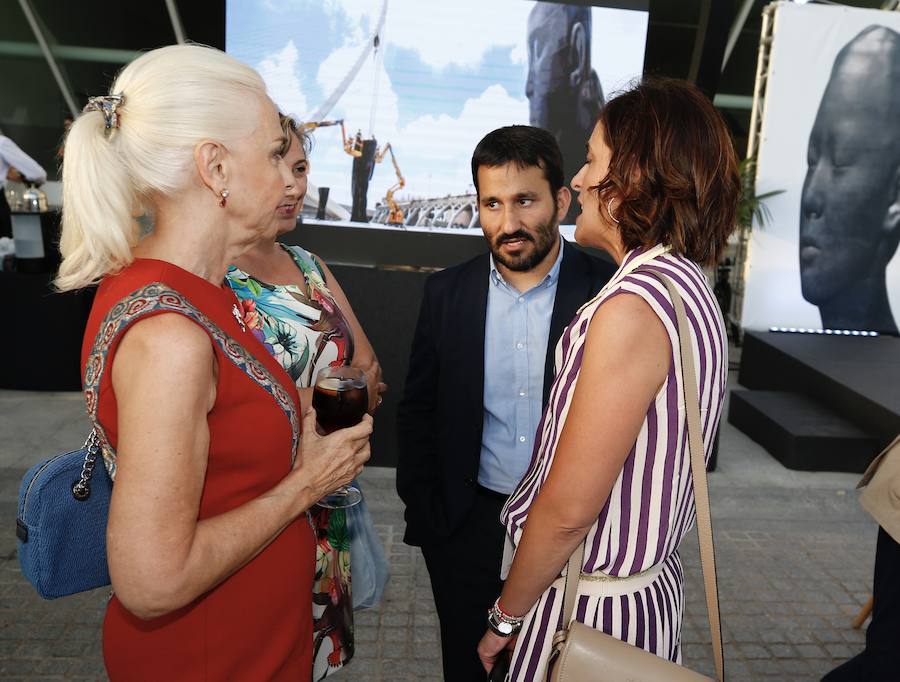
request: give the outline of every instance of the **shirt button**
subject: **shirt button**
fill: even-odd
[[[516,345],[516,348],[520,350],[522,350],[524,347],[524,343],[520,342],[519,341]]]
[[[519,438],[519,442],[524,443],[526,440],[526,436],[522,435],[520,435]]]
[[[524,303],[524,297],[519,297],[518,300],[519,303]]]
[[[519,393],[520,398],[521,397],[525,397],[527,396],[527,392],[523,390],[522,389]]]

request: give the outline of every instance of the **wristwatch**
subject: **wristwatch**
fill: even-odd
[[[499,606],[499,597],[488,611],[488,625],[490,630],[499,636],[504,637],[510,637],[516,634],[521,630],[525,618],[516,618],[505,613]]]

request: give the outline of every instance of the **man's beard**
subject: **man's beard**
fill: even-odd
[[[555,234],[553,218],[537,226],[534,231],[534,236],[522,230],[518,230],[514,233],[501,235],[491,243],[491,250],[494,260],[511,271],[518,272],[526,272],[537,266],[549,254],[558,238]],[[500,251],[500,247],[504,242],[516,240],[521,239],[532,242],[534,248],[518,256],[508,257]]]

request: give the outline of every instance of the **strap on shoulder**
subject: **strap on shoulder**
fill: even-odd
[[[688,423],[688,441],[696,510],[701,562],[717,679],[724,681],[724,661],[714,548],[708,490],[706,466],[700,421],[699,400],[695,365],[689,324],[682,298],[671,278],[657,271],[646,271],[661,281],[668,291],[676,312],[677,319],[685,403]],[[586,538],[573,552],[568,562],[563,599],[563,616],[561,628],[568,628],[573,618],[578,584],[580,578],[586,546]]]
[[[89,417],[103,449],[104,461],[111,477],[115,478],[116,455],[98,418],[99,400],[101,383],[109,353],[115,341],[128,326],[150,315],[165,312],[172,312],[184,315],[205,329],[224,355],[256,383],[266,390],[276,401],[291,423],[293,438],[292,457],[295,457],[300,435],[300,423],[297,407],[292,397],[264,365],[195,306],[182,294],[163,283],[155,282],[141,287],[117,302],[110,310],[100,325],[85,366],[83,392]]]

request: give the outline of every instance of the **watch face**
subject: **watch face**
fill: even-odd
[[[513,627],[511,624],[504,622],[500,622],[497,628],[504,636],[511,635],[513,632]]]

